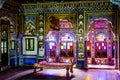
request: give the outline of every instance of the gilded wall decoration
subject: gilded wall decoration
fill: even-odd
[[[78,27],[81,28],[83,28],[83,21],[79,21]]]
[[[26,15],[25,18],[24,30],[24,34],[27,35],[35,35],[36,33],[36,15]]]
[[[29,23],[26,23],[26,28],[25,35],[34,35],[35,33],[35,27],[31,22],[27,22]]]
[[[39,35],[38,41],[39,55],[43,55],[45,54],[40,52],[44,51],[44,14],[43,13],[39,13],[39,15],[37,15],[37,30],[36,30],[38,35]]]
[[[80,58],[84,58],[84,13],[82,12],[81,11],[78,15],[78,60]]]
[[[83,19],[83,15],[81,13],[79,16],[79,19]]]
[[[43,21],[41,21],[38,23],[38,27],[43,27],[44,23],[43,25]]]
[[[84,53],[78,53],[78,58],[84,58]]]
[[[43,18],[44,18],[42,14],[39,15],[39,20],[43,20]]]
[[[46,13],[46,17],[45,15],[46,19],[45,17],[46,22],[45,27],[46,28],[45,32],[47,35],[48,32],[51,28],[50,29],[51,25],[55,27],[57,28],[55,29],[59,29],[60,26],[59,25],[58,23],[60,19],[67,20],[71,22],[74,28],[74,33],[76,29],[76,25],[77,21],[76,23],[77,18],[77,14],[76,13],[66,14],[68,13],[64,14],[50,13]],[[51,21],[51,19],[52,19],[52,20]],[[52,23],[52,21],[53,21],[53,22]],[[58,27],[58,26],[59,26],[59,27]]]
[[[36,29],[37,33],[37,34],[42,35],[44,35],[44,16],[41,12],[41,14],[37,15],[37,31]]]

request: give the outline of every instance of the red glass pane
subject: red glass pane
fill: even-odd
[[[73,49],[73,46],[70,46],[70,49]]]
[[[86,45],[89,46],[91,45],[90,42],[86,42]]]

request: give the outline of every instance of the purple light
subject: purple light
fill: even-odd
[[[114,45],[113,47],[114,51],[116,48]]]
[[[95,44],[98,46],[98,43]]]
[[[107,49],[105,45],[104,48],[105,51]]]
[[[101,46],[99,46],[99,50],[101,50]]]
[[[104,43],[102,43],[102,46],[104,46]]]

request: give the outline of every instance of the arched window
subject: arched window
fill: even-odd
[[[7,53],[7,31],[5,29],[2,33],[1,44],[1,50],[2,54],[5,53]]]

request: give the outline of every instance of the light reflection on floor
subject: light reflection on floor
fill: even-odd
[[[64,69],[44,69],[43,71],[39,71],[39,69],[37,73],[40,74],[49,75],[59,76],[63,77],[61,76],[66,76],[66,70]]]
[[[95,69],[83,70],[75,68],[72,70],[74,70],[73,74],[69,74],[71,75],[75,75],[74,76],[71,80],[120,80],[120,72],[119,72],[116,70],[109,70]],[[60,77],[65,76],[66,76],[66,70],[64,69],[45,69],[42,71],[38,71],[37,74],[51,75],[58,76],[62,76]]]
[[[90,64],[89,63],[88,68],[99,68],[104,69],[102,68],[106,69],[104,68],[109,69],[115,69],[115,64],[114,66],[106,65],[94,65]]]

